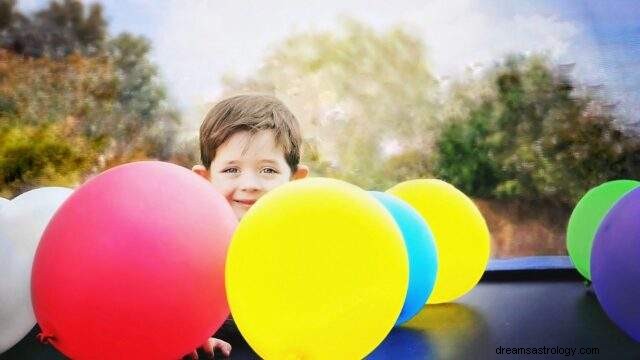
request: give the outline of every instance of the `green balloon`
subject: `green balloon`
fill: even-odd
[[[591,252],[593,241],[600,224],[609,211],[616,203],[621,198],[627,193],[636,187],[640,186],[640,182],[631,180],[617,180],[604,183],[588,191],[579,201],[573,211],[570,217],[567,229],[567,247],[569,255],[573,263],[580,274],[587,279],[591,280],[590,266]]]

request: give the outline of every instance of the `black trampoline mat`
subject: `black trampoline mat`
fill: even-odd
[[[640,343],[635,342],[612,323],[601,308],[593,292],[580,278],[573,269],[540,271],[497,271],[487,272],[481,282],[470,292],[453,303],[425,306],[417,316],[403,326],[394,328],[382,344],[369,355],[368,359],[563,359],[640,359]],[[35,338],[36,328],[15,346],[0,356],[0,360],[17,359],[65,359],[62,355],[50,346],[39,343]],[[233,348],[231,359],[259,359],[244,340],[232,319],[228,319],[215,336],[232,343]],[[534,350],[544,354],[532,354]],[[337,353],[334,359],[342,359]],[[590,354],[579,354],[587,350]]]

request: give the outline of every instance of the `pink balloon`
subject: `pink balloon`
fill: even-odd
[[[149,161],[127,164],[111,169],[90,180],[74,192],[58,211],[46,229],[35,256],[32,275],[32,297],[35,315],[42,330],[41,338],[49,342],[72,359],[141,359],[177,359],[192,351],[217,330],[229,313],[225,292],[224,271],[227,248],[237,222],[228,202],[202,178],[188,170],[173,164]]]

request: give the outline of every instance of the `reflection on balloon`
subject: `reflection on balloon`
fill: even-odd
[[[455,303],[429,305],[410,321],[405,324],[403,328],[422,331],[429,342],[429,346],[437,359],[449,360],[462,359],[481,359],[490,358],[494,348],[492,348],[488,338],[489,331],[487,323],[479,311],[468,305]]]
[[[395,327],[386,338],[366,359],[371,360],[405,359],[437,360],[434,345],[426,332],[409,328],[399,327]]]
[[[234,235],[229,251],[226,269],[228,299],[234,319],[245,339],[260,356],[267,359],[333,359],[337,354],[346,359],[362,359],[380,343],[394,326],[403,305],[408,283],[408,260],[401,233],[392,217],[379,202],[362,189],[342,181],[323,178],[313,178],[290,182],[267,193],[247,212]]]

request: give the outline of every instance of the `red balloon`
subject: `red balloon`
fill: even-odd
[[[35,256],[32,274],[32,297],[35,315],[42,330],[41,338],[51,343],[64,354],[74,359],[123,359],[134,358],[157,359],[178,359],[196,348],[218,329],[229,313],[224,284],[224,268],[227,249],[237,221],[227,201],[202,178],[188,170],[176,165],[153,161],[145,161],[123,165],[109,170],[92,179],[76,190],[60,208],[46,229]]]

